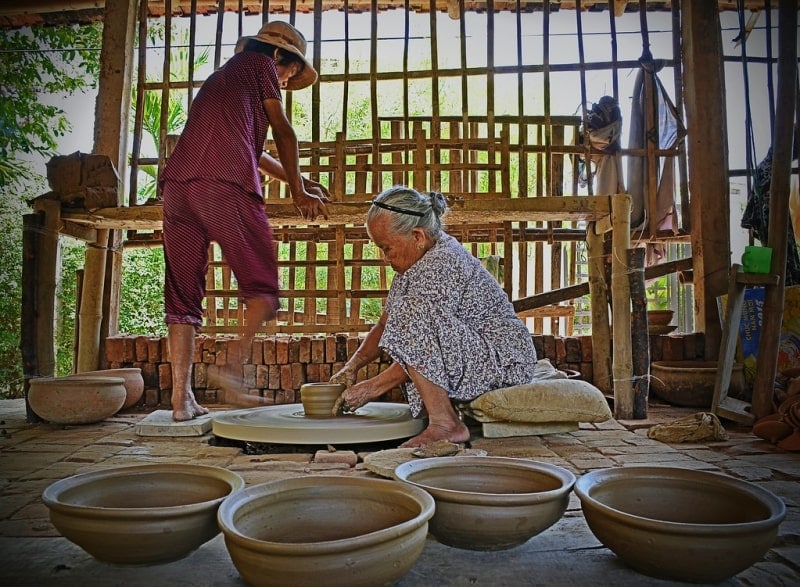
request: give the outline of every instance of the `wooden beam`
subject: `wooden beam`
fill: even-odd
[[[727,124],[722,45],[718,9],[715,2],[697,2],[693,0],[682,0],[682,34],[684,42],[683,59],[688,136],[687,149],[689,159],[692,163],[689,168],[689,185],[691,192],[691,242],[694,262],[695,330],[705,333],[705,357],[717,356],[721,341],[721,327],[717,307],[717,297],[727,293],[730,262],[730,235],[729,194]]]

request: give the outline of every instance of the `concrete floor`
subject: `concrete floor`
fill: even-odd
[[[40,494],[53,481],[78,473],[119,465],[161,462],[196,463],[226,467],[240,474],[248,485],[291,476],[330,474],[374,476],[360,463],[353,468],[344,463],[314,463],[314,448],[299,452],[246,454],[237,446],[213,446],[211,434],[189,437],[138,436],[135,427],[147,414],[143,412],[122,414],[98,424],[71,427],[26,423],[24,400],[0,400],[0,585],[159,586],[231,586],[244,585],[230,559],[220,534],[184,559],[172,563],[146,567],[113,567],[97,561],[60,535],[51,524]],[[658,422],[668,422],[697,410],[652,404],[646,421],[620,422],[612,420],[598,425],[582,425],[579,431],[538,437],[487,439],[474,432],[472,447],[486,450],[489,455],[529,458],[563,466],[579,476],[592,469],[645,464],[717,471],[756,483],[781,497],[787,505],[787,518],[781,525],[777,540],[765,559],[722,584],[726,585],[787,586],[800,583],[800,454],[784,452],[751,434],[749,429],[724,422],[731,439],[717,443],[669,445],[646,438],[646,428]],[[673,583],[647,577],[626,567],[617,557],[597,541],[585,523],[577,497],[573,493],[566,515],[550,528],[517,548],[492,553],[468,551],[444,546],[430,536],[414,568],[397,584],[403,586],[542,586],[609,584],[618,586],[669,585]]]

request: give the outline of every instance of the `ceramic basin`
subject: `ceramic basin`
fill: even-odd
[[[710,408],[712,403],[717,372],[717,361],[685,361],[654,361],[651,365],[651,371],[650,390],[658,397],[673,405],[689,407],[701,407]],[[739,364],[734,364],[730,382],[730,394],[734,396],[742,391],[744,379],[743,366]]]
[[[773,543],[780,523],[786,515],[785,504],[772,493],[754,484],[721,474],[665,467],[630,467],[590,471],[575,482],[575,491],[580,500],[585,518],[594,535],[630,567],[644,574],[659,578],[698,583],[715,583],[733,576],[761,560]]]
[[[144,383],[141,368],[129,367],[125,367],[82,372],[82,373],[67,376],[67,378],[87,378],[119,377],[123,378],[126,392],[126,397],[121,409],[123,410],[128,409],[136,405],[142,397],[144,390]]]
[[[394,471],[398,479],[429,492],[435,500],[436,510],[430,524],[430,532],[442,543],[459,548],[485,551],[506,549],[521,545],[557,522],[565,512],[576,477],[567,470],[550,464],[515,458],[497,457],[464,456],[419,459],[401,464]]]
[[[163,563],[182,558],[219,533],[216,519],[217,509],[224,499],[245,485],[239,475],[225,469],[211,466],[182,464],[148,464],[110,469],[80,474],[57,481],[46,488],[42,498],[50,513],[51,522],[61,534],[100,561],[120,565],[143,565]]]
[[[89,424],[99,422],[117,413],[125,403],[126,393],[123,377],[90,377],[70,376],[68,377],[39,377],[31,379],[28,395],[28,401],[32,410],[41,418],[54,424],[70,425],[75,424]]]
[[[218,518],[229,554],[242,579],[249,585],[271,585],[360,586],[391,585],[408,572],[423,550],[428,530],[428,522],[434,511],[434,501],[427,492],[394,481],[361,477],[314,476],[279,480],[250,486],[227,499],[219,509]]]

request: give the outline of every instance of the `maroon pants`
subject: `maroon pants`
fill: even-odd
[[[219,244],[224,258],[233,272],[243,299],[262,298],[270,300],[275,311],[278,306],[278,278],[276,254],[272,232],[264,208],[263,201],[233,184],[205,179],[199,179],[186,182],[165,181],[163,185],[163,240],[166,265],[165,288],[165,320],[167,324],[175,323],[201,325],[202,313],[202,301],[205,294],[205,280],[208,267],[208,247],[213,240]]]

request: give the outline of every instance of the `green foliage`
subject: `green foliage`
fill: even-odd
[[[30,163],[19,155],[33,154],[49,157],[55,153],[59,139],[72,129],[62,109],[56,104],[48,104],[44,98],[60,95],[69,95],[95,87],[99,70],[99,49],[101,45],[102,25],[95,24],[87,26],[43,27],[6,31],[0,37],[0,186],[19,186],[35,177]]]

